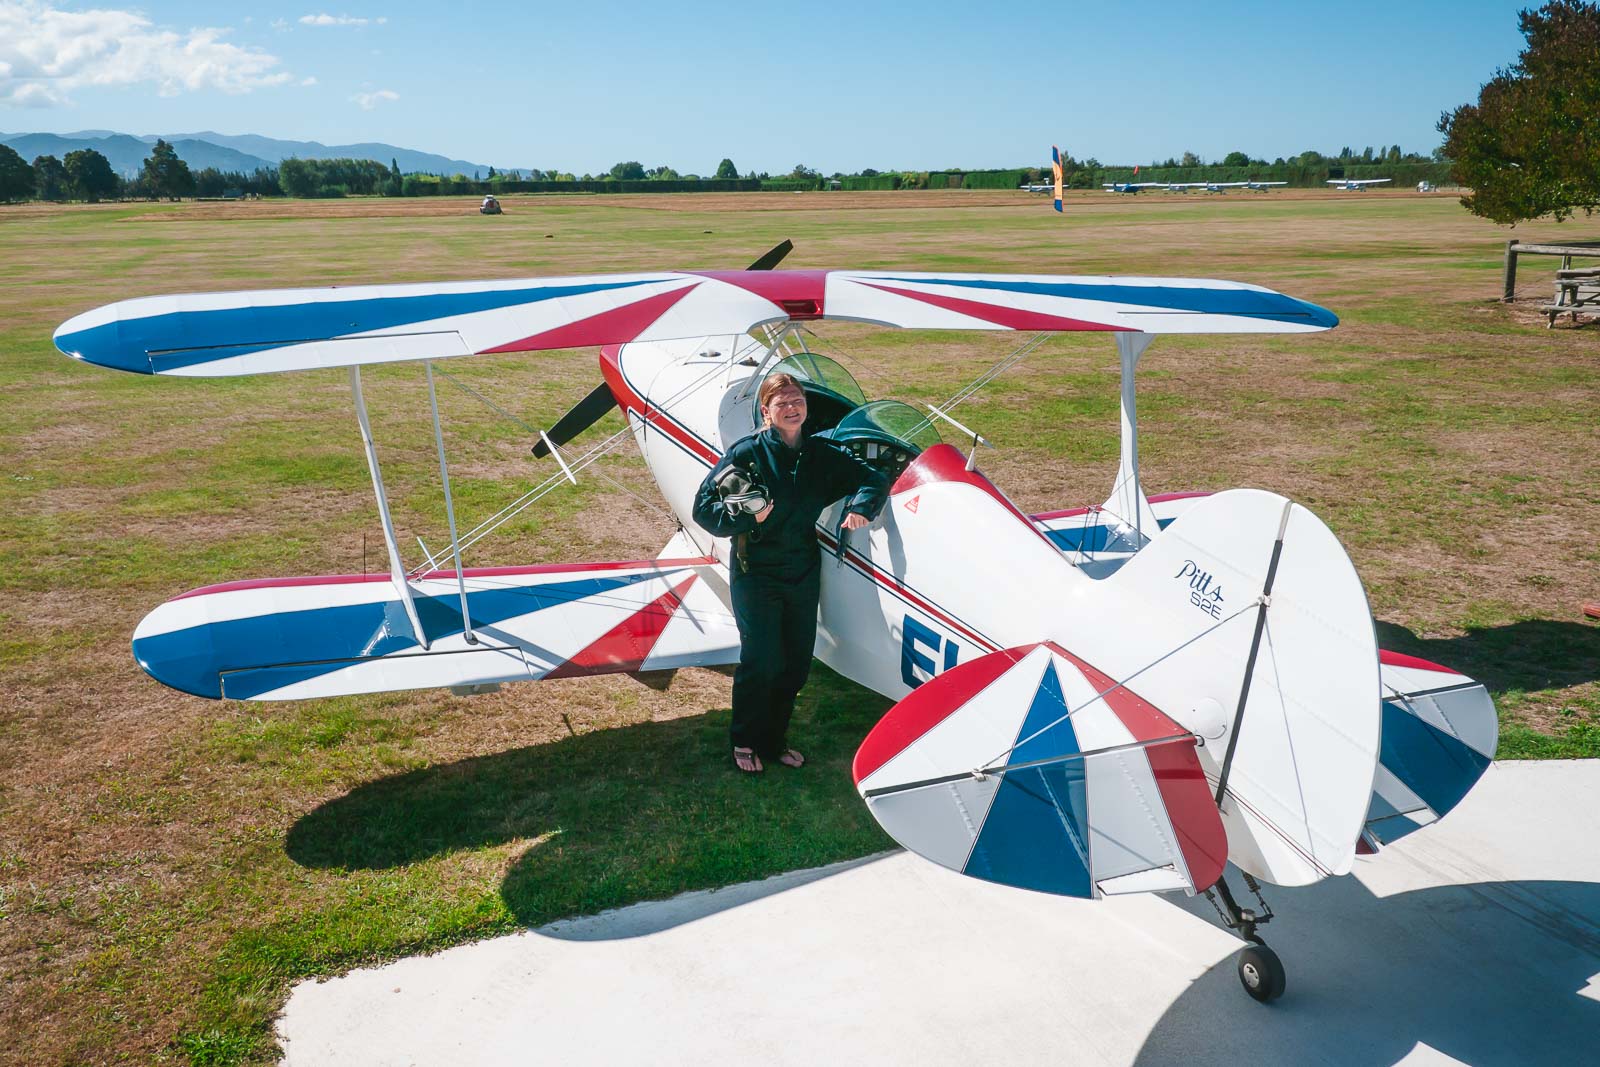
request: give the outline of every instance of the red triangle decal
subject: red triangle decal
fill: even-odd
[[[631,673],[641,667],[673,616],[682,604],[682,598],[698,576],[692,571],[682,582],[636,612],[543,677],[549,679],[586,676],[611,673]]]
[[[512,352],[582,347],[630,342],[654,324],[663,314],[697,286],[697,282],[681,288],[647,298],[525,338],[482,350],[486,353]]]
[[[904,505],[905,509],[913,513],[917,513],[920,500],[920,495],[914,497]]]
[[[1016,330],[1132,332],[1133,328],[1076,319],[966,299],[896,288],[870,282],[862,282],[874,288]]]

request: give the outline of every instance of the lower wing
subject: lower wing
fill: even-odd
[[[737,662],[739,641],[728,602],[726,571],[710,557],[625,562],[469,569],[460,583],[454,571],[433,572],[409,583],[425,640],[419,640],[399,592],[387,574],[292,578],[237,582],[195,590],[159,606],[138,625],[132,652],[145,672],[168,686],[203,697],[258,700],[299,699],[419,688],[471,686],[557,677],[662,670]],[[471,628],[463,623],[463,589]]]

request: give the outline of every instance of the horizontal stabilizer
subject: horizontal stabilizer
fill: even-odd
[[[1385,651],[1380,655],[1383,686],[1380,760],[1367,820],[1368,834],[1379,843],[1389,843],[1445,815],[1463,799],[1491,764],[1498,739],[1497,713],[1485,686],[1450,669],[1417,658]]]
[[[161,605],[143,620],[134,634],[133,654],[150,676],[181,691],[215,699],[298,699],[417,688],[482,685],[512,681],[736,663],[739,639],[727,603],[725,571],[708,556],[631,562],[466,570],[464,580],[474,639],[468,640],[461,614],[460,587],[453,571],[432,572],[408,583],[427,642],[419,641],[397,589],[387,574],[246,581],[200,589]]]
[[[1195,751],[1195,738],[1167,716],[1077,657],[1055,645],[1041,644],[996,652],[954,668],[918,688],[888,712],[865,739],[854,760],[854,781],[876,819],[901,845],[939,864],[986,881],[1087,899],[1115,893],[1180,889],[1192,893],[1213,885],[1226,863],[1227,840]]]

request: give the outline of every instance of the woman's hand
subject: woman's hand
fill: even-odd
[[[864,516],[858,513],[850,512],[845,517],[842,525],[845,530],[851,531],[863,528],[869,525],[870,521]]]
[[[773,509],[773,505],[769,503],[765,508],[755,514],[755,518],[758,524],[764,522],[770,515]]]

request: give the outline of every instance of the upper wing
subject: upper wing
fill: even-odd
[[[454,571],[433,572],[410,582],[423,632],[420,641],[389,574],[243,581],[196,590],[159,606],[140,623],[133,638],[133,652],[144,671],[168,686],[203,697],[243,699],[295,699],[418,688],[474,685],[565,676],[659,670],[737,662],[739,637],[726,601],[726,573],[711,557],[633,562],[478,569],[465,572],[466,597],[474,634],[470,640],[462,623],[461,590]]]
[[[556,349],[745,332],[764,323],[831,318],[910,328],[1059,331],[1120,330],[1160,333],[1295,332],[1330,328],[1338,319],[1325,309],[1263,288],[1235,282],[1185,279],[839,271],[730,271],[609,275],[533,280],[261,291],[148,297],[118,302],[78,315],[56,329],[57,348],[85,362],[141,373],[194,376],[225,376],[502,352]]]

